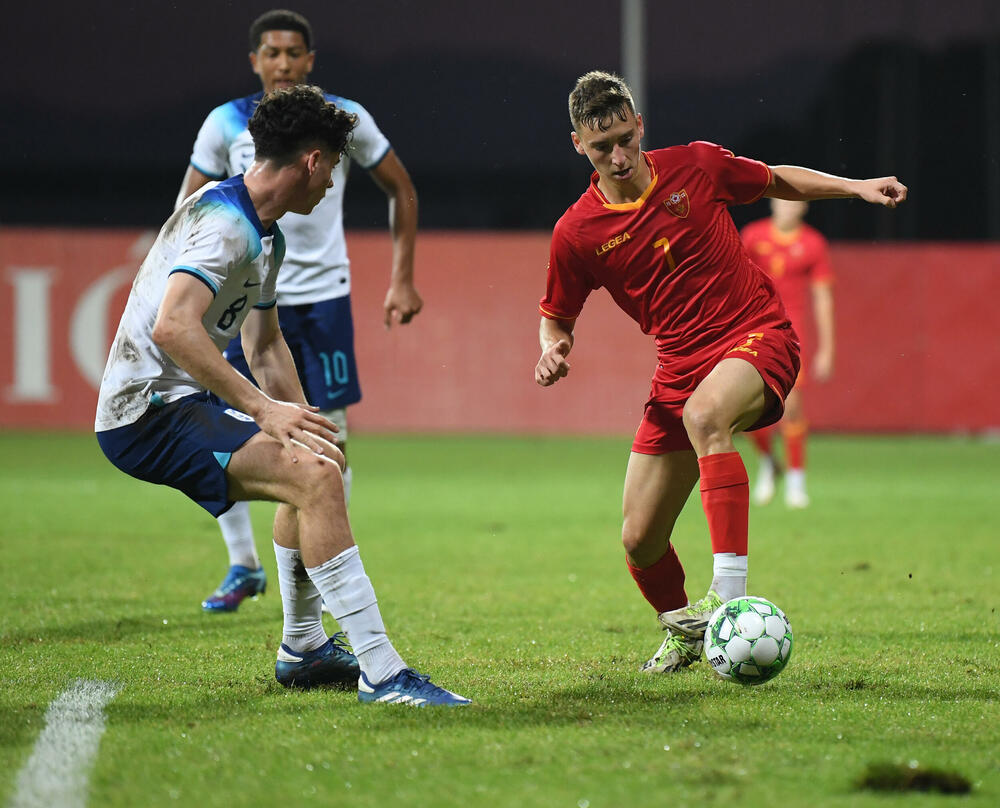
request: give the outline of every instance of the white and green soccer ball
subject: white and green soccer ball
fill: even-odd
[[[743,684],[758,685],[773,679],[787,666],[792,651],[793,637],[791,625],[782,610],[768,600],[759,597],[743,596],[728,601],[718,608],[709,619],[704,638],[705,654],[716,673],[723,678]]]

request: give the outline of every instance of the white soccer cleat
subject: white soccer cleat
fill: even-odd
[[[658,615],[658,619],[662,626],[670,632],[684,636],[690,639],[702,639],[704,635],[709,619],[716,610],[724,603],[715,590],[709,590],[704,597],[692,604],[675,610],[662,612]]]
[[[810,501],[806,492],[805,477],[805,472],[800,469],[790,469],[786,478],[785,489],[785,503],[788,508],[797,509],[802,509],[808,507]]]
[[[808,507],[810,503],[810,499],[808,495],[804,490],[796,489],[788,489],[785,493],[785,503],[788,508],[793,509],[804,509]]]
[[[780,470],[773,461],[765,458],[760,461],[757,478],[752,494],[752,500],[755,505],[762,506],[766,505],[772,501],[776,492],[777,479],[780,475]]]

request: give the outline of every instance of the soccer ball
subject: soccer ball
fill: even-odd
[[[758,685],[773,679],[786,667],[791,655],[793,640],[792,628],[784,613],[772,602],[760,597],[742,596],[728,601],[718,608],[709,619],[704,638],[705,654],[716,673],[723,678],[743,684]]]

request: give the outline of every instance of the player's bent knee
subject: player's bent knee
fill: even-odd
[[[300,486],[307,495],[323,498],[334,497],[343,499],[344,492],[343,474],[340,463],[333,461],[329,458],[314,455],[300,460],[297,466]]]
[[[634,559],[641,558],[647,555],[651,552],[655,553],[658,548],[666,545],[668,539],[666,534],[644,520],[626,519],[622,529],[622,544],[627,554]]]
[[[718,408],[710,401],[705,402],[689,400],[683,409],[682,418],[685,429],[689,437],[697,447],[698,440],[706,440],[725,427],[721,422]]]
[[[298,462],[293,462],[291,454],[276,440],[261,433],[233,455],[227,470],[232,498],[243,500],[276,500],[298,508],[311,507],[319,500],[333,498],[343,499],[344,493],[341,465],[342,457],[338,454],[336,458],[316,455],[303,449],[297,453]]]
[[[652,566],[662,557],[669,547],[669,539],[662,535],[627,535],[623,533],[623,545],[631,564],[641,569]]]
[[[643,546],[643,536],[629,529],[626,525],[622,532],[622,544],[627,554],[634,557],[635,553]]]

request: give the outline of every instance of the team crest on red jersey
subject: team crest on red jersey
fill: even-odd
[[[689,215],[690,209],[690,201],[687,193],[685,189],[681,189],[670,193],[668,197],[663,203],[670,213],[680,218],[685,218]]]

